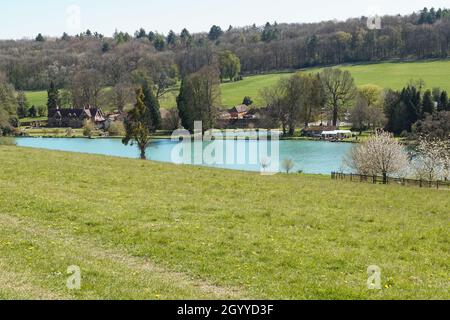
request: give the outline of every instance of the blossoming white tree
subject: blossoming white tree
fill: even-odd
[[[416,151],[417,153],[414,165],[416,176],[421,179],[425,179],[431,181],[443,179],[447,180],[449,178],[450,156],[450,140],[430,139],[426,137],[420,137]]]
[[[393,175],[400,175],[406,172],[409,166],[409,158],[404,146],[389,133],[385,132],[379,132],[364,142],[358,145],[355,145],[346,157],[344,161],[345,165],[349,167],[360,174],[373,176],[378,175],[383,175],[383,183],[387,183],[388,176]]]

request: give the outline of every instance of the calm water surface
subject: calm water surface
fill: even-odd
[[[292,159],[295,163],[294,172],[301,170],[306,173],[317,174],[329,174],[333,171],[339,171],[342,167],[343,158],[352,146],[351,144],[343,143],[336,143],[317,141],[279,141],[280,159],[282,160],[287,158]],[[114,156],[132,158],[139,158],[139,153],[136,146],[124,146],[119,139],[87,139],[65,138],[19,138],[17,141],[18,146],[53,150]],[[238,154],[237,150],[246,150],[246,159],[237,160],[237,156],[230,164],[215,164],[211,165],[203,163],[197,164],[213,167],[217,167],[229,169],[251,171],[260,171],[260,161],[250,160],[248,155],[258,149],[260,142],[252,140],[248,141],[223,141],[224,158],[229,150],[234,150],[234,155]],[[180,143],[167,140],[156,140],[148,147],[147,154],[149,160],[164,162],[172,162],[172,155],[175,147],[180,147]],[[204,150],[208,148],[209,142],[199,142]]]

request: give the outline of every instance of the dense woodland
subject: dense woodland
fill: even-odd
[[[62,35],[61,39],[49,38],[39,34],[34,40],[0,41],[0,68],[17,90],[46,90],[51,80],[59,88],[68,87],[82,77],[78,73],[87,73],[93,82],[106,86],[114,86],[127,82],[137,73],[146,73],[157,83],[177,79],[182,75],[194,72],[218,60],[221,54],[228,51],[234,53],[240,60],[240,70],[242,74],[253,74],[275,70],[296,69],[304,67],[330,65],[351,62],[366,62],[393,59],[419,59],[448,57],[450,50],[450,10],[426,9],[406,16],[383,16],[381,30],[369,30],[366,17],[354,18],[342,22],[334,21],[306,24],[286,24],[268,23],[264,26],[231,27],[224,29],[214,25],[208,33],[191,34],[186,28],[179,33],[170,32],[168,36],[140,29],[133,35],[116,31],[112,38],[88,30],[78,36]]]
[[[124,111],[125,106],[141,101],[145,111],[139,109],[139,102],[129,114],[143,114],[143,123],[136,120],[126,123],[128,129],[145,127],[145,135],[163,127],[158,100],[180,80],[181,86],[177,101],[177,112],[170,115],[171,129],[176,129],[180,120],[183,127],[192,131],[194,120],[203,119],[205,130],[214,127],[220,102],[220,80],[238,81],[246,74],[311,66],[334,65],[349,62],[366,62],[393,59],[447,58],[450,52],[450,10],[425,9],[407,16],[384,16],[381,30],[370,30],[365,17],[339,22],[332,21],[312,24],[267,24],[263,27],[230,28],[226,31],[215,25],[207,34],[191,34],[185,28],[179,35],[172,31],[166,36],[140,29],[133,36],[117,31],[111,39],[89,30],[76,36],[65,34],[60,39],[51,39],[39,34],[34,40],[0,41],[0,127],[4,134],[12,132],[17,125],[18,118],[44,116],[57,107],[70,107],[99,106],[106,97],[116,110]],[[398,92],[369,85],[357,89],[351,73],[337,69],[325,68],[320,74],[308,75],[296,74],[288,79],[282,79],[276,86],[262,90],[266,103],[263,125],[281,127],[286,135],[294,135],[299,127],[326,117],[336,126],[339,120],[348,119],[356,130],[383,128],[398,135],[419,134],[434,134],[442,138],[448,137],[449,129],[447,124],[450,108],[447,93],[439,88],[423,91],[423,82],[411,83]],[[23,90],[48,89],[48,102],[45,110],[28,105]]]

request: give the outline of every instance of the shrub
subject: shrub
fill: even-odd
[[[251,97],[247,96],[245,98],[244,96],[243,103],[244,105],[249,106],[253,104],[253,101]]]
[[[163,130],[172,131],[177,130],[180,126],[180,120],[179,113],[177,109],[170,109],[165,116],[162,121],[162,128]]]
[[[47,108],[44,106],[38,106],[37,109],[37,116],[39,117],[43,117],[47,116]]]
[[[60,134],[60,130],[58,129],[53,129],[52,132],[52,134],[56,136]]]
[[[71,128],[67,128],[66,132],[66,136],[68,137],[72,137],[74,134],[74,130]]]
[[[85,121],[83,127],[83,135],[86,137],[91,137],[93,133],[94,129],[94,128],[93,124],[89,121]]]
[[[409,133],[409,132],[405,130],[401,132],[400,137],[404,138],[408,138],[410,134]]]
[[[116,122],[112,122],[109,126],[108,130],[108,135],[111,136],[124,136],[125,134],[125,128],[123,122],[117,121]]]
[[[4,137],[0,136],[0,146],[15,146],[17,145],[15,139],[11,137]]]

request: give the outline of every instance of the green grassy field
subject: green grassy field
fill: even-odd
[[[354,77],[357,85],[374,84],[378,85],[384,88],[401,89],[411,80],[424,80],[427,88],[439,87],[446,90],[450,91],[450,59],[443,61],[433,61],[394,63],[385,63],[366,65],[343,66],[342,69],[350,71]]]
[[[135,160],[0,146],[0,299],[174,299],[223,298],[330,299],[449,299],[449,217],[450,197],[446,191],[330,181],[329,177],[299,175],[261,176],[257,174],[147,162]],[[366,286],[368,265],[379,265],[382,269],[382,291],[369,291]],[[66,290],[67,266],[78,265],[83,273],[81,291]]]
[[[45,106],[47,103],[47,91],[29,91],[25,92],[27,98],[30,105],[41,106]]]
[[[385,88],[401,89],[411,80],[417,80],[422,79],[425,81],[427,88],[440,87],[450,91],[450,60],[443,61],[432,61],[396,63],[386,63],[359,65],[351,65],[341,66],[341,68],[350,71],[356,80],[357,85],[375,84]],[[242,103],[244,97],[249,96],[253,98],[256,106],[262,105],[263,101],[260,95],[260,91],[265,88],[274,85],[281,77],[290,75],[286,73],[276,73],[272,74],[250,76],[239,82],[222,84],[222,103],[226,106],[234,106]],[[40,105],[46,105],[47,94],[44,90],[39,92],[27,92],[27,96],[31,104]],[[176,87],[162,99],[161,104],[162,108],[172,108],[176,106],[176,96],[178,92]],[[321,70],[315,68],[305,70],[305,72],[316,72]]]

